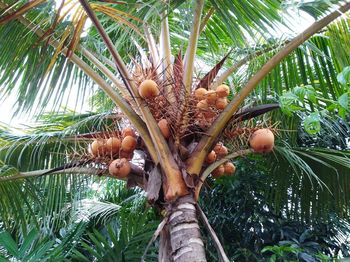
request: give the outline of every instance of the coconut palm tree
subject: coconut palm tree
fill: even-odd
[[[345,71],[336,77],[349,63],[347,45],[341,44],[349,41],[347,12],[350,4],[339,1],[300,3],[292,6],[314,16],[317,21],[301,33],[282,39],[276,37],[276,32],[289,26],[287,13],[282,20],[281,13],[289,4],[278,1],[250,1],[237,3],[230,1],[144,1],[54,1],[34,0],[29,2],[1,0],[1,80],[4,96],[17,91],[18,112],[34,112],[40,115],[49,104],[54,112],[69,100],[72,92],[76,92],[77,104],[84,101],[88,90],[101,105],[103,100],[113,102],[110,112],[82,115],[79,124],[74,116],[62,117],[46,116],[52,125],[31,130],[27,135],[11,135],[9,131],[3,131],[1,155],[7,165],[3,164],[0,187],[2,192],[1,219],[7,228],[17,222],[26,236],[28,221],[38,226],[48,220],[57,229],[61,223],[60,214],[66,203],[76,200],[82,187],[88,187],[90,177],[99,176],[127,181],[128,187],[138,186],[146,192],[147,200],[164,216],[152,239],[160,237],[158,257],[160,261],[206,261],[204,245],[198,223],[198,213],[214,239],[220,260],[229,261],[198,204],[201,190],[208,176],[219,177],[225,173],[224,163],[232,159],[273,149],[269,144],[251,148],[257,130],[263,128],[274,139],[272,131],[296,129],[297,118],[282,120],[280,112],[270,113],[270,119],[260,116],[277,108],[276,98],[280,97],[283,110],[287,112],[299,110],[308,133],[320,133],[321,120],[328,124],[338,117],[346,118],[348,111],[348,75]],[[307,153],[300,148],[291,149],[288,145],[297,145],[296,135],[280,131],[281,143],[285,141],[284,147],[275,147],[275,154],[291,164],[292,172],[304,174],[308,179],[295,179],[282,190],[277,189],[277,182],[272,181],[274,196],[287,192],[298,199],[297,191],[309,180],[309,189],[314,183],[327,189],[337,187],[340,181],[324,181],[310,167],[302,157],[329,166],[334,163],[349,169],[346,152],[312,149]],[[347,179],[342,177],[341,193],[334,195],[339,213],[347,216],[349,207]],[[316,203],[324,191],[318,187],[308,205],[291,207],[286,198],[278,204],[301,211],[302,216],[310,217],[310,203]],[[39,220],[32,203],[44,200]],[[282,122],[279,129],[275,124],[278,119]],[[330,205],[327,201],[319,210]]]

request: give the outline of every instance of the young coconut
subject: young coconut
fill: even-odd
[[[216,161],[217,157],[216,153],[213,151],[211,151],[207,156],[206,161],[209,165],[210,164]]]
[[[208,107],[208,102],[206,100],[202,100],[198,102],[196,106],[199,110],[204,110],[202,111],[208,110],[209,106]]]
[[[262,153],[268,152],[272,151],[272,150],[274,146],[274,135],[271,131],[271,130],[266,128],[264,129],[260,129],[254,132],[250,138],[249,142],[250,146],[255,152]]]
[[[215,103],[215,107],[219,110],[221,110],[225,109],[226,105],[227,107],[228,102],[226,97],[222,98],[218,98]]]
[[[228,154],[228,150],[227,147],[226,147],[221,143],[217,143],[219,144],[216,144],[213,150],[219,158],[226,156]]]
[[[158,96],[160,92],[157,84],[155,81],[148,79],[149,80],[145,80],[140,84],[139,89],[139,94],[142,98],[146,99],[151,98]]]
[[[230,175],[234,174],[236,170],[236,168],[234,164],[230,162],[226,162],[225,164],[224,162],[224,173]]]
[[[137,144],[137,140],[134,137],[130,136],[126,136],[122,141],[121,145],[121,149],[126,152],[130,152],[134,151],[134,148],[135,150]]]
[[[158,125],[163,136],[167,139],[170,137],[170,131],[168,123],[166,119],[161,119],[158,123]]]
[[[109,166],[109,173],[113,176],[115,176],[120,179],[126,178],[129,174],[131,170],[131,166],[128,160],[124,158],[120,158],[122,159],[117,159],[111,162]]]
[[[211,173],[214,178],[218,178],[223,176],[225,174],[225,170],[224,165],[220,165],[220,166],[213,170],[212,173]]]
[[[127,136],[131,136],[136,138],[136,135],[134,130],[130,127],[127,127],[123,129],[122,132],[122,137],[125,138]]]
[[[113,153],[111,154],[115,154],[119,152],[121,146],[121,142],[119,138],[115,137],[110,137],[106,142],[106,147],[108,154]]]
[[[202,100],[206,98],[207,90],[204,88],[199,88],[195,90],[194,93],[195,98],[199,100]]]
[[[207,90],[206,99],[208,103],[208,104],[213,105],[214,105],[217,99],[217,95],[215,91],[213,90],[209,90],[208,92]]]
[[[230,90],[229,86],[222,84],[223,85],[219,85],[216,89],[216,93],[219,98],[223,98],[228,96],[230,92]]]
[[[97,156],[103,156],[105,154],[106,150],[105,140],[103,139],[95,139],[90,145],[90,150],[92,155],[96,157]]]

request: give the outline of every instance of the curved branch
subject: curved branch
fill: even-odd
[[[95,176],[99,176],[103,175],[104,177],[108,177],[121,180],[115,176],[110,175],[107,170],[99,168],[91,167],[86,167],[76,166],[74,167],[68,168],[51,172],[54,169],[48,169],[31,171],[27,172],[19,172],[18,174],[9,176],[0,177],[0,182],[13,181],[17,180],[37,177],[49,175],[70,174],[78,174]],[[124,180],[128,180],[132,179],[138,182],[142,181],[145,173],[143,169],[136,165],[131,163],[131,172]]]
[[[350,4],[349,2],[335,11],[313,24],[303,32],[297,36],[280,51],[269,60],[247,83],[218,117],[214,122],[208,131],[206,136],[201,139],[188,161],[188,172],[191,174],[199,174],[203,163],[206,156],[215,141],[227,124],[233,115],[244,100],[257,86],[262,79],[283,59],[289,55],[294,50],[312,36],[344,13],[350,9]]]
[[[0,182],[11,181],[35,177],[39,177],[45,175],[69,174],[79,174],[96,175],[100,173],[105,170],[95,168],[79,167],[72,167],[74,168],[69,168],[62,170],[49,173],[53,169],[50,169],[38,170],[26,172],[21,172],[15,175],[10,176],[0,177]]]
[[[207,229],[213,241],[213,243],[218,253],[219,259],[220,262],[228,262],[230,261],[227,256],[216,234],[214,230],[211,226],[205,214],[198,204],[198,203],[196,204],[197,212],[198,212],[201,219],[202,219],[203,223]]]

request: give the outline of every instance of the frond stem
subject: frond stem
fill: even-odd
[[[158,68],[159,60],[159,51],[156,44],[153,36],[149,27],[147,23],[144,23],[144,31],[148,46],[148,48],[150,51],[152,58],[153,65],[157,68]]]
[[[163,65],[163,68],[162,68],[165,73],[164,78],[165,81],[169,80],[172,78],[173,68],[171,61],[171,48],[170,41],[169,26],[168,21],[167,12],[168,11],[164,10],[162,16],[160,40],[161,61]],[[168,101],[173,105],[176,101],[175,96],[172,87],[172,85],[166,85],[165,88],[165,95]]]
[[[202,12],[204,4],[204,0],[194,0],[195,2],[195,7],[193,17],[192,27],[188,46],[186,52],[184,64],[184,72],[183,81],[185,88],[186,94],[188,97],[191,92],[194,66],[194,61],[197,48],[197,45],[200,32],[200,24]]]
[[[197,202],[196,206],[197,212],[203,223],[207,229],[213,241],[213,243],[218,253],[219,257],[219,261],[224,262],[228,262],[230,261],[227,256],[216,234],[214,230],[211,226],[205,214],[198,204]]]
[[[210,18],[213,14],[215,11],[215,10],[212,6],[208,11],[208,12],[204,18],[203,19],[200,25],[199,32],[201,33],[204,29],[208,22]]]

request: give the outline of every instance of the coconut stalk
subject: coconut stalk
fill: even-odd
[[[171,54],[170,36],[169,31],[168,17],[166,16],[168,15],[166,10],[164,10],[161,17],[162,21],[161,23],[160,44],[160,51],[162,67],[163,72],[165,72],[163,80],[166,81],[172,79],[173,67],[171,60],[172,55]],[[165,88],[165,96],[171,105],[176,103],[176,99],[174,93],[172,89],[172,85],[166,85]],[[158,65],[156,65],[157,67],[158,69]]]
[[[216,10],[212,7],[211,7],[208,12],[203,19],[200,25],[199,32],[201,33],[204,29],[211,16],[212,16],[215,11]]]
[[[123,84],[108,67],[104,65],[101,61],[97,59],[97,57],[92,54],[89,50],[79,47],[81,48],[77,48],[78,51],[80,51],[82,55],[83,55],[93,63],[100,71],[102,73],[109,79],[112,81],[112,82],[117,88],[124,96],[125,97],[130,97],[130,95]]]
[[[187,97],[191,94],[192,82],[194,66],[194,62],[200,30],[201,17],[204,4],[204,0],[195,0],[195,6],[193,15],[193,19],[191,32],[189,40],[189,43],[186,52],[184,62],[184,70],[183,83],[185,87],[185,92]]]
[[[153,65],[154,65],[157,69],[160,62],[159,55],[159,51],[156,44],[153,36],[149,27],[147,23],[144,23],[144,32],[149,50],[152,58]]]
[[[244,100],[258,85],[261,80],[283,59],[289,55],[290,53],[316,33],[346,12],[350,9],[350,3],[347,3],[322,19],[317,21],[293,39],[281,50],[268,61],[247,83],[217,118],[213,123],[207,133],[207,135],[202,137],[197,146],[191,155],[188,161],[188,168],[187,170],[190,174],[199,175],[203,163],[206,156],[210,150],[218,136],[219,136]]]

